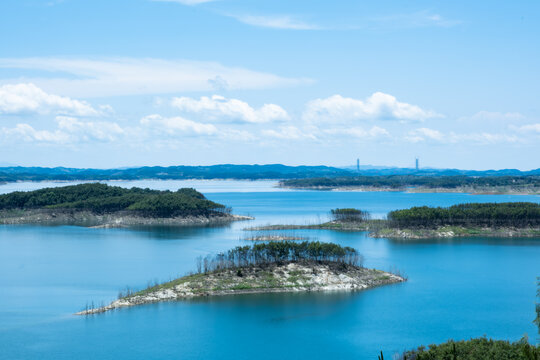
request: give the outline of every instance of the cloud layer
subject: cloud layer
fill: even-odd
[[[120,58],[92,59],[41,58],[1,58],[0,63],[0,68],[41,71],[48,76],[34,77],[24,81],[33,83],[45,90],[77,97],[98,97],[124,95],[153,94],[161,94],[196,91],[213,91],[216,87],[216,81],[221,86],[231,90],[248,89],[259,89],[294,86],[311,83],[309,79],[281,77],[273,74],[236,67],[228,67],[215,62],[180,60],[175,61],[154,59]],[[21,82],[20,79],[0,79],[0,85]],[[59,76],[58,73],[65,73],[69,76]],[[52,77],[51,72],[57,73]]]

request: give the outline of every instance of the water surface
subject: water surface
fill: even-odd
[[[272,223],[313,223],[326,219],[329,209],[337,207],[356,207],[368,210],[380,217],[390,210],[417,205],[446,206],[461,202],[540,201],[538,196],[337,192],[279,191],[273,182],[231,182],[214,182],[141,181],[113,183],[120,185],[175,189],[186,185],[203,191],[210,199],[232,206],[237,214],[252,214],[257,220],[220,227],[196,228],[90,229],[76,227],[0,226],[0,351],[5,359],[157,359],[170,358],[193,359],[209,358],[230,359],[329,359],[374,359],[380,349],[389,355],[418,345],[485,335],[496,338],[516,340],[526,333],[536,339],[534,324],[535,278],[540,275],[540,239],[462,239],[407,242],[368,238],[365,233],[335,232],[324,230],[298,230],[289,232],[324,241],[331,241],[357,248],[365,257],[367,266],[386,270],[399,269],[409,277],[409,282],[355,293],[279,294],[244,295],[148,305],[87,317],[72,316],[87,303],[110,302],[124,287],[142,288],[150,281],[165,281],[194,269],[194,258],[245,243],[244,226]],[[49,183],[19,183],[0,186],[0,192],[45,186]]]

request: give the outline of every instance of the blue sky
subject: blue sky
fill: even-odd
[[[424,166],[477,169],[498,168],[540,168],[540,107],[538,99],[540,92],[540,3],[536,1],[349,1],[125,0],[20,0],[0,2],[0,164],[90,167],[234,163],[264,163],[350,165],[359,157],[363,164],[412,166],[416,155]]]

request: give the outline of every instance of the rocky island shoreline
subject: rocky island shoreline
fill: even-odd
[[[164,191],[136,188],[129,189],[97,183],[88,183],[78,185],[43,189],[27,192],[14,192],[0,196],[0,224],[71,225],[102,228],[146,226],[206,226],[226,224],[234,221],[254,219],[251,217],[232,214],[230,208],[206,199],[204,195],[193,189],[180,189],[176,191]]]
[[[354,291],[363,290],[383,285],[403,282],[407,279],[400,275],[363,267],[363,258],[355,249],[331,243],[283,241],[279,242],[258,243],[250,246],[239,246],[224,253],[197,259],[197,273],[189,275],[164,283],[155,285],[137,292],[128,291],[110,304],[98,307],[89,306],[75,315],[89,315],[132,306],[165,301],[188,299],[200,297],[245,294],[287,292],[344,291]]]
[[[327,262],[288,262],[257,266],[250,266],[233,269],[227,269],[205,274],[199,274],[189,275],[116,300],[108,305],[96,308],[91,308],[80,311],[75,315],[88,315],[100,313],[116,309],[151,303],[195,298],[199,297],[265,293],[292,292],[343,291],[357,291],[405,281],[404,277],[383,271],[350,265]]]
[[[245,228],[246,231],[260,231],[295,230],[308,229],[368,232],[368,236],[376,238],[405,239],[422,239],[468,237],[503,237],[507,238],[528,237],[540,237],[540,204],[524,202],[517,203],[486,203],[458,204],[446,208],[440,207],[414,207],[407,209],[391,211],[385,219],[371,219],[368,213],[360,210],[351,208],[331,210],[332,220],[320,224],[298,225],[269,225]]]

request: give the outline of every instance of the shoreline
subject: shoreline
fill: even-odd
[[[122,308],[165,301],[172,301],[202,297],[247,294],[296,292],[349,291],[359,291],[384,285],[403,282],[407,279],[398,275],[374,269],[370,269],[338,262],[292,261],[287,262],[220,270],[207,273],[201,273],[190,275],[131,294],[114,301],[107,305],[96,308],[87,308],[74,315],[88,315],[97,314]]]
[[[536,237],[540,238],[540,228],[518,228],[504,227],[500,228],[478,227],[444,226],[432,229],[426,228],[411,229],[405,228],[400,229],[387,227],[384,226],[384,220],[377,220],[373,221],[367,221],[363,223],[343,222],[332,221],[320,224],[310,225],[272,225],[252,227],[243,229],[245,231],[264,231],[287,230],[298,230],[309,229],[360,232],[369,232],[369,237],[376,238],[403,239],[422,239],[445,238],[476,237],[489,237],[498,238],[502,237],[521,238],[532,238]]]
[[[8,210],[0,211],[0,225],[67,225],[80,226],[90,228],[117,228],[143,226],[202,226],[227,224],[236,221],[253,220],[253,217],[229,214],[224,214],[205,216],[149,217],[145,217],[132,212],[125,211],[112,213],[96,214],[89,211],[81,211],[50,209],[41,209],[21,210]]]
[[[278,185],[279,188],[294,190],[329,191],[354,192],[392,192],[415,193],[454,193],[476,195],[540,195],[540,191],[532,191],[512,190],[512,188],[506,189],[488,188],[461,187],[455,188],[443,188],[439,187],[435,188],[427,187],[402,187],[398,188],[384,187],[360,186],[294,186]]]

